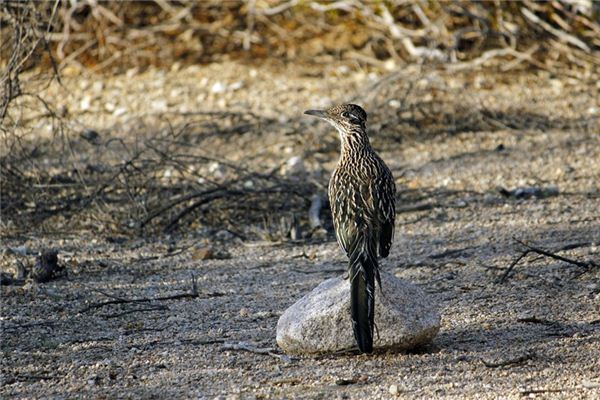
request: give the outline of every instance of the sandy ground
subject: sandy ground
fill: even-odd
[[[324,70],[269,68],[228,63],[163,72],[154,70],[107,78],[65,76],[65,89],[52,85],[45,94],[52,104],[65,106],[74,125],[92,127],[107,137],[123,137],[166,123],[184,123],[188,112],[203,110],[232,112],[250,110],[264,121],[233,138],[203,141],[214,152],[230,161],[272,167],[295,155],[303,156],[309,176],[325,184],[337,158],[337,138],[329,128],[302,117],[302,110],[352,100],[366,107],[374,144],[395,174],[399,189],[396,241],[382,268],[421,286],[438,303],[443,315],[442,330],[431,345],[408,354],[342,355],[291,358],[283,355],[274,343],[277,319],[286,308],[325,279],[341,273],[346,265],[331,232],[324,238],[273,242],[241,239],[224,232],[206,234],[199,230],[176,236],[131,237],[121,240],[94,230],[37,234],[35,229],[3,237],[5,270],[18,259],[29,264],[41,247],[56,247],[69,276],[46,283],[2,286],[2,398],[342,398],[365,399],[394,398],[545,398],[600,399],[600,270],[529,253],[501,283],[500,279],[511,263],[525,250],[514,238],[581,262],[590,261],[600,264],[600,86],[546,74],[453,73],[410,69],[377,84],[382,76],[337,66]],[[521,187],[546,188],[547,194],[526,198],[502,195],[499,186],[509,191]],[[40,120],[37,136],[50,137],[52,129]],[[20,257],[5,249],[20,247],[31,253]],[[205,247],[222,254],[215,259],[202,255]],[[175,299],[159,299],[184,294]]]

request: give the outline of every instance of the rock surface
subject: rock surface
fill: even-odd
[[[356,347],[350,317],[350,282],[340,277],[325,280],[311,292],[289,307],[280,318],[277,325],[277,343],[286,353],[297,354],[325,353],[351,349]],[[421,289],[390,274],[381,272],[383,293],[377,288],[375,304],[375,322],[377,327],[374,343],[375,350],[406,350],[430,342],[440,329],[440,316],[436,307]]]

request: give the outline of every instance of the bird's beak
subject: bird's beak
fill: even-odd
[[[327,119],[328,117],[327,113],[325,111],[321,110],[308,110],[304,112],[304,114],[309,115],[315,116],[323,119]]]

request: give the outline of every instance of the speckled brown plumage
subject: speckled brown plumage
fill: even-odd
[[[370,145],[366,130],[367,113],[360,107],[353,104],[344,104],[325,110],[309,110],[304,113],[322,118],[334,126],[339,132],[341,143],[341,156],[329,184],[329,196],[336,235],[339,244],[349,258],[349,274],[351,286],[351,313],[355,337],[360,351],[368,354],[373,351],[375,280],[379,281],[378,257],[387,257],[393,240],[395,213],[395,184],[390,170]]]

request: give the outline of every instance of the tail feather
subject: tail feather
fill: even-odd
[[[362,251],[350,258],[351,307],[351,316],[353,325],[354,335],[360,351],[364,353],[371,353],[373,349],[374,317],[375,291],[375,278],[378,277],[378,270],[377,259],[369,251]]]

